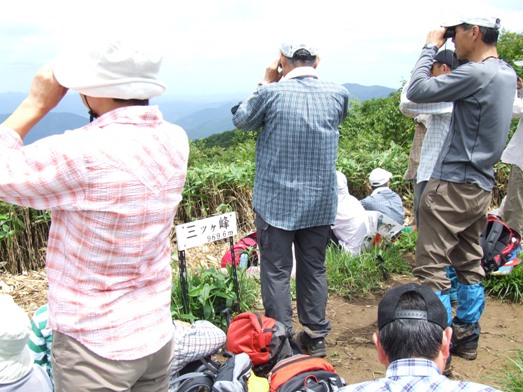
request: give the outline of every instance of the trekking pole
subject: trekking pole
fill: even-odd
[[[236,296],[236,304],[233,305],[233,310],[238,311],[239,311],[240,307],[240,298],[239,285],[237,273],[237,265],[235,257],[234,247],[233,236],[229,237],[229,238],[231,254],[231,261],[232,273],[234,288]]]
[[[178,264],[179,268],[180,282],[182,301],[183,308],[186,314],[190,313],[189,297],[188,288],[187,273],[186,264],[185,251],[183,250],[178,252]]]

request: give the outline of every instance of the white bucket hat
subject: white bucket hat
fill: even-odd
[[[58,82],[63,86],[86,96],[125,99],[148,99],[162,94],[166,88],[165,84],[157,79],[163,57],[161,53],[151,45],[147,45],[136,40],[126,39],[116,39],[97,43],[87,50],[78,44],[61,52],[51,63],[54,75]]]
[[[388,171],[381,168],[376,168],[370,173],[369,178],[370,185],[374,187],[382,185],[385,185],[390,179],[392,177],[392,173]]]
[[[3,320],[0,324],[0,384],[15,382],[28,374],[32,368],[33,364],[33,358],[30,350],[27,344],[31,331],[31,327],[29,317],[22,308],[17,305],[10,295],[0,294],[0,310]]]

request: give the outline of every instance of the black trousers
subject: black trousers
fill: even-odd
[[[330,330],[330,323],[326,316],[326,306],[328,295],[325,260],[326,249],[330,236],[330,225],[306,228],[293,231],[284,230],[271,226],[258,215],[255,222],[258,244],[260,251],[260,272],[262,297],[266,316],[272,317],[281,322],[293,333],[292,318],[293,313],[290,289],[290,282],[293,265],[293,244],[296,263],[296,297],[298,318],[304,329],[311,337],[322,337],[327,335]]]

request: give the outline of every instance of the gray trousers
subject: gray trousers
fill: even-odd
[[[296,263],[296,297],[298,318],[305,331],[313,338],[326,336],[331,329],[329,321],[326,317],[326,307],[328,292],[326,276],[325,255],[330,233],[330,226],[328,225],[290,231],[274,228],[257,215],[255,223],[257,230],[257,239],[260,252],[260,273],[262,297],[266,316],[271,317],[281,322],[293,333],[292,324],[293,309],[291,300],[290,283],[293,262],[292,245],[294,244]]]
[[[420,183],[416,182],[414,186],[414,212],[415,224],[418,230],[419,230],[419,207],[422,196],[428,182],[429,181],[421,181]]]

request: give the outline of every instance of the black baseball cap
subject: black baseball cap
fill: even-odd
[[[437,62],[445,64],[449,66],[452,70],[456,68],[460,65],[459,61],[454,51],[447,49],[439,51],[434,58],[434,62]]]
[[[396,320],[403,319],[425,320],[438,325],[443,329],[447,328],[448,318],[447,311],[438,296],[430,288],[414,283],[409,283],[404,285],[398,286],[388,291],[378,305],[378,327],[380,330],[387,324]],[[400,299],[403,294],[409,292],[415,292],[422,296],[426,305],[426,310],[412,309],[403,309],[397,310]]]

